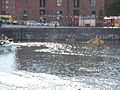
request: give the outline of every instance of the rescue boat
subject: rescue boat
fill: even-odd
[[[11,39],[7,39],[9,40],[0,40],[0,51],[5,51],[12,50],[13,42],[13,40]]]
[[[97,37],[95,38],[93,38],[88,41],[84,42],[81,43],[83,43],[96,44],[104,44],[104,41]]]

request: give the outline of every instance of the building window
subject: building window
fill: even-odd
[[[46,10],[45,9],[41,9],[40,11],[40,15],[45,15],[46,14]]]
[[[57,11],[57,16],[62,16],[62,11]]]
[[[62,6],[63,0],[57,0],[57,6]]]
[[[96,0],[90,0],[90,5],[92,6],[96,6]]]
[[[6,5],[6,9],[8,9],[10,7]]]
[[[25,10],[23,10],[23,17],[28,17],[28,12]]]
[[[2,5],[2,9],[4,9],[4,5]]]
[[[23,11],[23,18],[24,20],[28,20],[28,11],[24,10]]]
[[[8,2],[10,1],[6,1],[6,4],[10,3]]]
[[[96,17],[96,11],[92,11],[91,14],[92,17]]]
[[[4,1],[2,0],[2,4],[4,4]]]
[[[24,8],[28,8],[28,3],[29,1],[28,0],[24,0]]]
[[[45,0],[40,0],[40,7],[45,7]]]
[[[74,7],[77,8],[79,7],[79,0],[74,0]]]
[[[1,14],[6,14],[6,11],[1,11]]]
[[[12,7],[15,9],[15,6]]]
[[[80,11],[78,10],[74,10],[73,13],[73,15],[78,16],[80,15]]]

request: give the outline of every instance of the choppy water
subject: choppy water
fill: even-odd
[[[120,48],[119,43],[115,44],[110,44],[112,43],[101,45],[86,44],[76,43],[58,43],[46,42],[42,42],[40,43],[17,43],[15,44],[16,50],[15,50],[11,52],[6,52],[0,53],[0,90],[80,90],[78,89],[85,90],[120,90]]]

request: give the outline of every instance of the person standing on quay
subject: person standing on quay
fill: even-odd
[[[2,27],[2,22],[0,20],[0,27]]]

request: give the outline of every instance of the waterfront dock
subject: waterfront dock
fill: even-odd
[[[42,26],[31,26],[15,25],[3,25],[0,29],[0,35],[3,34],[7,35],[8,37],[12,38],[16,41],[45,41],[43,40],[47,41],[62,40],[75,40],[73,41],[82,40],[88,40],[94,37],[99,36],[101,39],[106,40],[119,40],[120,38],[120,28],[114,27],[66,27],[62,26],[58,27]]]

